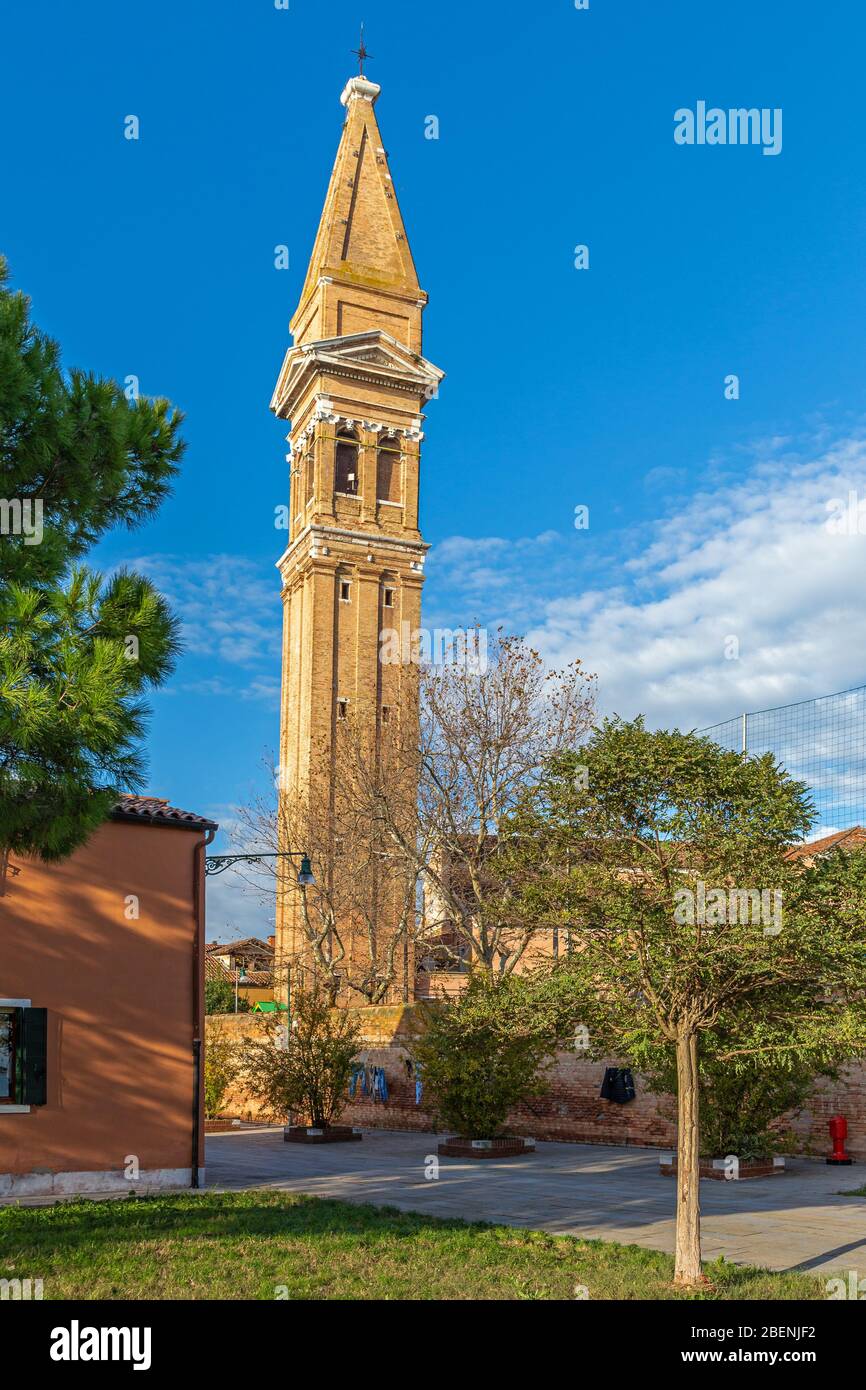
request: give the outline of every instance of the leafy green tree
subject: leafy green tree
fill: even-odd
[[[724,1038],[716,1057],[741,1075],[760,1056],[768,1067],[819,1066],[866,1051],[864,908],[866,855],[822,862],[806,871],[785,858],[785,849],[808,832],[812,814],[806,791],[768,756],[746,759],[694,734],[647,730],[643,721],[612,719],[596,730],[583,750],[553,758],[538,788],[530,789],[511,824],[511,872],[520,880],[524,911],[534,911],[539,925],[557,921],[567,929],[573,949],[548,981],[550,990],[571,999],[575,1015],[588,1026],[593,1053],[625,1057],[641,1070],[653,1070],[666,1050],[675,1058],[678,1117],[676,1281],[687,1285],[701,1281],[699,1171],[700,1053]]]
[[[523,1100],[543,1094],[547,1086],[542,1071],[555,1051],[558,1037],[564,1029],[565,1012],[550,994],[542,998],[528,976],[502,975],[497,979],[479,967],[471,976],[464,990],[455,998],[422,1007],[419,1013],[419,1027],[412,1046],[413,1057],[422,1067],[425,1097],[429,1101],[438,1124],[467,1139],[490,1139],[500,1135],[509,1111]]]
[[[294,1112],[304,1116],[316,1128],[325,1128],[332,1124],[346,1102],[348,1084],[354,1060],[363,1043],[356,1016],[352,1011],[332,1007],[326,983],[314,981],[308,989],[293,990],[291,1024],[286,1038],[285,1021],[270,1015],[263,1018],[259,1035],[245,1038],[241,1050],[241,1075],[251,1095],[264,1103],[272,1114],[289,1119]]]
[[[153,514],[168,493],[184,448],[179,432],[182,417],[163,400],[128,399],[119,385],[77,370],[63,371],[58,345],[31,323],[27,297],[8,288],[6,264],[0,257],[0,858],[12,850],[55,860],[69,854],[101,823],[119,792],[141,789],[143,772],[139,749],[145,725],[147,689],[159,685],[171,671],[178,648],[177,622],[147,578],[122,570],[105,579],[78,564],[85,552],[113,526],[136,527]]]
[[[231,980],[222,977],[206,980],[205,987],[205,1012],[209,1015],[235,1013],[235,986]],[[237,1012],[248,1012],[250,1008],[249,1001],[241,995],[237,1002]]]

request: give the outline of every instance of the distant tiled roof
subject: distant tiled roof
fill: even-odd
[[[236,971],[228,968],[212,955],[206,955],[204,963],[205,980],[225,980],[234,985]],[[273,982],[272,977],[272,972],[268,970],[247,971],[244,978],[238,981],[240,987],[247,986],[262,988],[270,988]]]
[[[253,937],[224,943],[215,942],[207,944],[206,951],[210,954],[244,954],[251,955],[256,954],[271,959],[274,954],[273,948],[267,943],[258,938]]]
[[[241,987],[245,984],[256,987],[265,988],[270,988],[273,982],[272,972],[269,970],[253,970],[246,972],[245,977],[240,981]]]
[[[216,958],[206,955],[204,963],[205,980],[216,980],[220,979],[233,980],[233,973]]]
[[[839,831],[817,840],[794,846],[786,852],[785,859],[793,860],[818,856],[835,848],[850,850],[866,844],[866,829],[858,825],[845,830]]]
[[[166,799],[146,796],[125,795],[120,797],[112,813],[112,820],[152,824],[198,830],[217,830],[219,825],[205,817],[171,806]]]

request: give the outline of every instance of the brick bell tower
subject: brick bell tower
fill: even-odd
[[[305,801],[326,807],[334,794],[337,720],[351,718],[374,757],[390,720],[417,728],[417,667],[380,662],[380,633],[418,628],[426,547],[419,528],[419,468],[425,406],[444,375],[422,356],[422,314],[428,298],[419,285],[374,109],[381,87],[361,76],[350,78],[340,98],[345,110],[343,130],[299,305],[290,323],[294,345],[288,349],[270,406],[279,418],[290,421],[291,468],[288,546],[278,563],[282,581],[283,621],[280,757],[280,796],[297,806]],[[286,876],[298,873],[286,859],[277,904],[277,961],[296,970],[307,958],[298,895]]]

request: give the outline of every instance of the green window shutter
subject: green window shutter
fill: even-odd
[[[22,1103],[37,1106],[45,1105],[47,1097],[46,1079],[47,1075],[47,1010],[43,1008],[26,1007],[21,1010],[21,1021],[20,1040],[22,1064],[21,1071]]]

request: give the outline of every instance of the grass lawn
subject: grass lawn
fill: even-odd
[[[357,1205],[282,1192],[250,1191],[59,1203],[43,1207],[0,1208],[0,1278],[43,1278],[45,1299],[192,1299],[271,1300],[278,1296],[294,1299],[575,1299],[584,1285],[590,1299],[667,1299],[686,1296],[671,1287],[673,1263],[669,1256],[633,1246],[552,1236],[513,1228],[434,1219],[389,1208]],[[775,1273],[719,1262],[707,1268],[714,1285],[699,1297],[718,1299],[820,1299],[824,1289],[814,1277]]]

